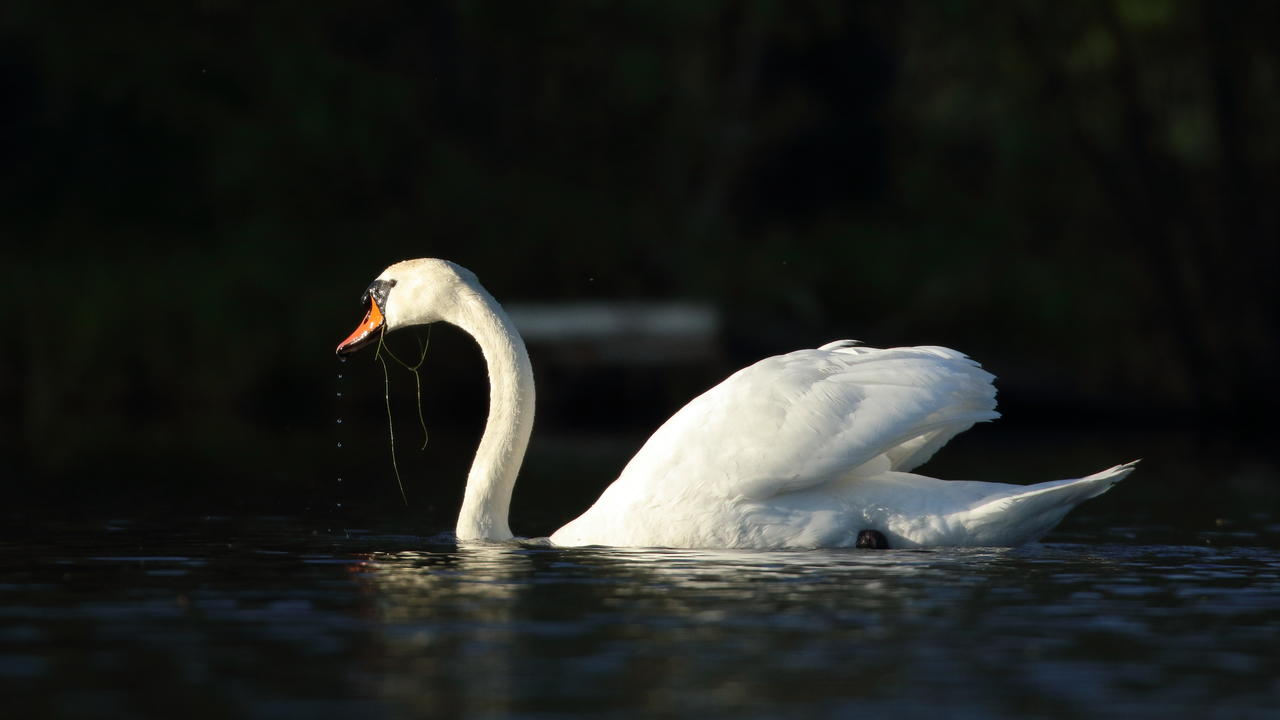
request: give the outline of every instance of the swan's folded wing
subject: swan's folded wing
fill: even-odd
[[[960,352],[938,347],[875,349],[836,343],[813,350],[803,350],[766,359],[740,371],[689,403],[662,426],[625,468],[614,487],[634,498],[646,495],[669,498],[713,495],[726,498],[762,499],[827,483],[873,460],[882,469],[907,471],[924,462],[950,438],[977,422],[996,418],[993,377]]]

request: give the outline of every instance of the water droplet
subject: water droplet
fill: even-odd
[[[347,357],[339,354],[338,358],[339,362],[345,363],[347,361]]]
[[[339,392],[336,393],[336,397],[340,397],[339,398],[343,396],[343,393],[339,391]]]
[[[337,418],[336,421],[337,424],[341,424],[343,423],[343,419],[341,418]]]
[[[339,503],[336,503],[336,507],[340,508],[342,507],[342,503],[341,502],[337,502]]]
[[[337,377],[340,381],[344,377],[342,373],[338,373],[337,376]]]
[[[342,448],[343,447],[343,443],[340,441],[339,440],[336,444],[336,445],[338,448]]]
[[[338,483],[342,483],[344,478],[338,477],[337,480]]]

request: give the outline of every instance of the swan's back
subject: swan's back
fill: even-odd
[[[960,352],[941,347],[867,348],[845,341],[765,359],[740,371],[686,405],[656,431],[592,508],[551,537],[559,544],[719,546],[777,545],[779,539],[760,536],[762,524],[782,523],[779,532],[798,532],[796,517],[747,521],[741,514],[751,508],[785,508],[786,500],[841,495],[850,478],[892,471],[906,472],[925,462],[952,437],[978,422],[996,418],[994,377]],[[834,496],[825,500],[831,513],[842,509]]]

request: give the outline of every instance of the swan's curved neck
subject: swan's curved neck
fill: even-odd
[[[459,540],[505,540],[513,537],[508,524],[509,507],[516,478],[528,444],[534,417],[535,391],[532,370],[525,346],[507,314],[488,292],[479,286],[468,288],[459,296],[455,314],[444,319],[471,334],[480,347],[486,362],[490,383],[489,411],[483,434],[469,473],[456,531]]]

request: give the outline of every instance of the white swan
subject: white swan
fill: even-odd
[[[1072,507],[1109,489],[1133,470],[1133,462],[1081,478],[1021,486],[998,483],[939,480],[911,473],[952,437],[978,422],[996,418],[993,377],[960,352],[940,347],[873,349],[843,341],[765,359],[741,370],[686,405],[657,430],[592,507],[549,537],[554,544],[702,548],[790,548],[863,546],[1012,546],[1035,540],[1055,526]],[[391,265],[370,286],[362,299],[369,304],[364,322],[336,348],[342,356],[374,341],[380,332],[444,320],[472,334],[483,352],[491,384],[488,419],[469,474],[456,530],[458,540],[505,540],[513,537],[507,522],[511,495],[532,429],[535,395],[532,371],[525,346],[506,313],[469,270],[440,259],[415,259]]]

